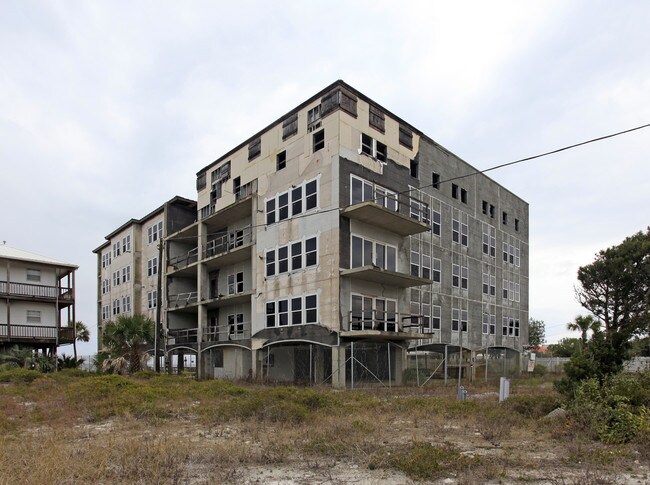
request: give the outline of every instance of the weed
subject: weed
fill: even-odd
[[[34,370],[30,370],[21,368],[11,368],[13,369],[5,370],[0,372],[0,382],[5,383],[30,383],[43,375],[42,373]]]

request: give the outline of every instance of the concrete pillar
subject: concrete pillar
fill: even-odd
[[[391,344],[389,344],[390,351],[393,356],[392,359],[394,363],[394,369],[392,373],[393,380],[395,384],[399,386],[403,385],[403,375],[404,371],[407,367],[407,355],[406,350],[402,346]]]
[[[345,353],[345,348],[344,344],[339,346],[333,346],[331,350],[332,354],[332,388],[346,388],[346,375],[345,368],[346,364]]]

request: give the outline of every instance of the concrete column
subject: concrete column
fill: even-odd
[[[396,345],[390,345],[390,352],[394,356],[393,360],[395,364],[393,374],[392,376],[395,384],[399,386],[403,385],[403,373],[407,366],[407,355],[406,351],[402,346]]]
[[[204,263],[202,263],[203,258],[203,251],[207,242],[207,228],[206,224],[202,223],[198,225],[198,237],[197,244],[198,258],[199,262],[197,266],[197,300],[198,304],[197,327],[197,379],[204,379],[204,371],[202,361],[201,345],[203,340],[203,334],[204,330],[207,326],[208,318],[208,313],[207,308],[202,302],[207,299],[209,288],[209,277],[207,269]]]
[[[345,356],[345,348],[344,344],[339,346],[333,346],[331,350],[332,352],[332,388],[346,388],[346,376],[345,367],[346,363]]]

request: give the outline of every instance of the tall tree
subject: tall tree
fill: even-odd
[[[152,347],[154,340],[154,321],[142,315],[137,314],[130,316],[120,316],[114,321],[107,322],[103,336],[103,343],[108,355],[107,359],[103,361],[102,366],[104,370],[111,369],[121,374],[132,373],[142,370],[145,366],[148,358],[147,351]]]
[[[580,315],[575,317],[574,321],[567,324],[568,330],[573,331],[581,331],[580,346],[580,350],[583,351],[585,346],[587,342],[587,336],[589,331],[596,332],[599,330],[601,325],[600,322],[591,315],[581,316]]]
[[[552,344],[548,346],[549,349],[554,357],[570,357],[580,349],[580,343],[579,339],[573,338],[563,338],[556,344]]]
[[[88,328],[84,323],[80,321],[74,322],[75,334],[75,338],[73,341],[74,360],[77,361],[78,356],[77,355],[77,348],[76,343],[77,341],[84,342],[89,342],[90,338],[90,333]]]
[[[581,305],[588,310],[603,323],[604,342],[613,348],[616,355],[623,359],[627,343],[632,336],[647,334],[649,329],[650,315],[650,228],[645,232],[639,232],[625,239],[621,244],[599,251],[593,263],[579,268],[578,273],[579,286],[576,290],[577,298]]]
[[[545,324],[543,320],[537,320],[530,317],[529,324],[529,332],[528,345],[531,347],[539,347],[545,343]]]

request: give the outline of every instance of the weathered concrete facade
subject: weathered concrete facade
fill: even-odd
[[[262,378],[346,385],[354,371],[353,344],[386,365],[377,366],[377,379],[400,382],[408,350],[456,351],[461,347],[477,354],[489,347],[520,350],[527,341],[528,303],[528,204],[475,169],[396,116],[339,80],[197,173],[197,221],[167,233],[165,253],[167,351],[181,367],[188,360],[204,378],[257,376]]]

